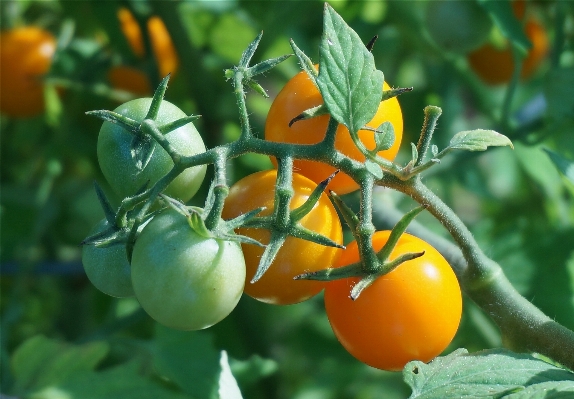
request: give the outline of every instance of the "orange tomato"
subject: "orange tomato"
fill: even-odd
[[[35,26],[28,26],[0,32],[0,112],[13,117],[29,117],[44,112],[44,98],[42,76],[49,71],[56,48],[56,40],[51,33]]]
[[[179,64],[178,56],[165,24],[158,16],[151,16],[147,21],[147,28],[149,33],[153,55],[156,61],[160,78],[164,77],[170,73],[173,75],[177,72]],[[150,95],[153,91],[148,77],[142,70],[129,66],[120,65],[110,68],[108,75],[108,80],[113,87],[119,89],[131,92],[137,95]],[[140,58],[145,57],[145,50],[142,32],[135,18],[127,8],[119,8],[117,15],[120,22],[120,26],[134,54]]]
[[[294,277],[303,273],[332,267],[342,249],[321,245],[297,238],[288,237],[279,251],[274,261],[264,275],[256,283],[251,283],[264,249],[253,244],[242,244],[247,270],[244,292],[255,299],[268,303],[280,305],[293,304],[306,300],[320,292],[325,286],[325,282],[317,281],[293,280]],[[262,206],[267,207],[259,216],[272,215],[274,208],[274,196],[277,170],[268,170],[252,174],[236,182],[231,188],[225,203],[222,215],[223,219],[230,219]],[[325,236],[342,245],[342,228],[336,211],[327,196],[323,194],[312,210],[299,223],[304,227]],[[305,202],[317,185],[304,176],[294,173],[292,185],[294,194],[290,204],[292,210]],[[270,233],[266,229],[240,228],[237,233],[248,236],[264,244],[269,243]]]
[[[124,90],[141,96],[145,96],[152,93],[152,89],[147,75],[142,71],[136,68],[130,66],[118,65],[109,69],[107,77],[113,88]]]
[[[328,122],[329,116],[325,115],[306,120],[296,122],[289,128],[289,122],[305,110],[323,104],[322,96],[306,73],[302,71],[293,77],[283,88],[272,103],[266,120],[265,131],[265,138],[270,141],[300,144],[315,144],[324,139]],[[376,128],[386,121],[391,122],[394,128],[395,136],[394,146],[385,151],[380,151],[378,155],[389,160],[393,160],[399,149],[402,137],[403,127],[402,113],[397,97],[381,102],[375,117],[366,125]],[[336,170],[332,166],[319,162],[304,160],[294,160],[294,170],[318,183],[330,176]],[[346,127],[341,125],[337,128],[335,144],[336,149],[351,158],[361,162],[365,160],[364,156],[356,147]],[[340,195],[359,189],[358,185],[350,176],[340,172],[330,183],[329,188]],[[375,132],[361,130],[358,137],[366,147],[370,149],[375,148]],[[385,81],[383,89],[390,90],[389,86]],[[276,166],[276,161],[272,158],[273,162]]]
[[[468,55],[468,61],[473,71],[485,82],[492,85],[502,84],[510,81],[514,68],[514,61],[512,55],[511,44],[508,42],[504,48],[498,48],[491,44],[487,44],[476,50]],[[548,53],[549,47],[549,40],[545,29],[535,18],[529,18],[526,22],[524,27],[526,35],[532,43],[532,47],[525,58],[522,67],[520,75],[521,79],[526,79],[531,76],[545,58]],[[517,1],[512,3],[514,12],[518,19],[522,19],[525,13],[525,2],[521,1]]]
[[[178,56],[168,31],[163,21],[157,16],[151,16],[147,22],[147,27],[150,38],[152,50],[158,66],[160,77],[165,77],[168,73],[175,74],[178,68]],[[142,32],[136,20],[130,11],[126,8],[120,8],[117,15],[121,25],[121,28],[135,55],[139,57],[144,57],[145,51]]]
[[[355,300],[350,299],[350,292],[357,282],[357,277],[332,281],[327,284],[324,297],[327,315],[336,337],[349,353],[359,360],[373,367],[385,370],[397,371],[403,368],[408,361],[417,360],[428,362],[440,354],[448,345],[455,335],[460,322],[462,310],[462,298],[459,283],[452,269],[439,252],[423,240],[405,233],[400,238],[390,257],[390,261],[406,253],[424,252],[423,256],[403,263],[387,274],[380,277]],[[360,261],[358,247],[355,240],[344,249],[337,262],[336,268]],[[373,235],[373,247],[378,252],[388,240],[391,231],[379,231]]]

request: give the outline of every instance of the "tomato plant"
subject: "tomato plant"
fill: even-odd
[[[320,292],[325,286],[325,282],[311,281],[293,281],[294,277],[304,272],[323,269],[331,266],[338,257],[340,249],[321,245],[289,236],[279,251],[273,263],[260,280],[254,283],[250,282],[255,273],[264,248],[249,244],[242,245],[247,267],[245,293],[258,300],[274,304],[292,304],[306,300]],[[274,191],[277,173],[274,169],[252,174],[240,180],[233,185],[226,200],[222,215],[224,219],[236,217],[251,210],[261,207],[267,208],[259,214],[262,216],[271,214],[274,209]],[[338,243],[342,243],[342,228],[336,211],[327,196],[323,194],[315,206],[300,222],[302,226],[325,236]],[[290,209],[296,208],[304,203],[317,185],[304,176],[294,173],[292,182],[294,193],[290,203]],[[238,233],[252,238],[264,244],[269,242],[270,232],[263,229],[241,228]]]
[[[104,247],[99,247],[92,245],[84,245],[82,248],[82,263],[87,276],[91,283],[99,290],[108,295],[115,297],[128,297],[134,295],[131,280],[131,268],[128,259],[126,248],[122,242]],[[91,234],[99,233],[105,230],[109,226],[108,222],[104,218],[94,229]]]
[[[510,81],[514,70],[514,61],[510,42],[505,41],[502,48],[489,43],[472,52],[468,56],[468,61],[473,71],[485,82],[492,85],[502,84]],[[524,27],[525,34],[531,42],[532,46],[524,59],[520,75],[521,79],[526,79],[532,75],[540,65],[547,55],[549,50],[549,40],[544,26],[533,17],[531,17],[526,20]],[[525,12],[525,1],[516,1],[512,3],[514,13],[518,19],[522,19]]]
[[[131,277],[136,297],[145,311],[157,321],[169,327],[182,330],[196,330],[206,328],[222,320],[235,308],[243,291],[245,276],[245,263],[239,243],[204,236],[195,231],[190,225],[187,218],[173,209],[168,209],[153,218],[143,229],[136,241],[133,252]]]
[[[325,136],[329,116],[325,115],[306,120],[296,122],[289,128],[289,122],[304,111],[308,109],[322,104],[322,96],[305,72],[300,72],[291,79],[283,88],[273,102],[267,116],[265,127],[265,137],[268,141],[302,144],[314,144],[320,142]],[[391,160],[395,157],[399,149],[402,136],[403,124],[401,109],[397,99],[392,98],[381,103],[375,116],[367,125],[377,129],[383,122],[390,121],[394,128],[395,138],[393,146],[387,150],[379,152],[379,156]],[[308,160],[294,160],[294,170],[318,183],[332,174],[336,169],[324,163]],[[335,148],[344,154],[358,161],[364,161],[365,157],[355,145],[346,127],[339,125],[336,135]],[[343,173],[339,173],[330,183],[330,189],[339,194],[344,194],[360,188],[353,179]],[[375,147],[374,131],[360,130],[359,138],[367,148],[371,149]],[[385,81],[383,89],[390,90],[389,86]]]
[[[354,301],[349,296],[350,291],[357,282],[357,278],[348,278],[329,282],[325,290],[325,305],[327,314],[335,335],[341,343],[354,357],[373,367],[386,370],[400,370],[410,360],[420,360],[427,362],[440,354],[452,340],[458,328],[462,310],[462,301],[460,288],[456,277],[450,266],[440,253],[430,245],[418,238],[404,233],[391,253],[389,261],[405,253],[425,252],[423,256],[403,263],[387,274],[380,277]],[[336,268],[360,261],[356,240],[348,245],[339,258]],[[390,231],[378,231],[373,237],[373,249],[378,252],[389,239]]]
[[[50,32],[35,26],[27,26],[0,32],[0,112],[13,117],[29,117],[44,112],[44,96],[42,78],[49,70],[56,47],[56,40]]]
[[[122,198],[134,195],[146,184],[152,185],[171,170],[174,164],[168,153],[155,142],[152,156],[148,164],[141,170],[137,167],[135,158],[131,154],[134,136],[118,124],[104,122],[99,132],[97,147],[98,160],[102,171],[107,180],[116,193]],[[204,164],[184,170],[176,179],[172,181],[167,189],[166,194],[187,202],[198,190],[204,178],[206,169]],[[180,151],[182,155],[194,155],[205,151],[203,140],[193,125],[189,123],[166,134],[167,140]],[[147,115],[152,99],[148,98],[141,98],[124,103],[113,111],[117,113],[141,122]],[[184,112],[172,104],[164,100],[161,104],[156,122],[160,125],[175,121],[186,116]]]

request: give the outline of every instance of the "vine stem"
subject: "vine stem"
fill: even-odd
[[[574,370],[574,332],[554,321],[516,291],[505,275],[500,265],[485,255],[480,248],[471,233],[458,216],[417,177],[407,182],[403,182],[389,175],[376,183],[395,189],[408,195],[422,205],[426,206],[429,212],[438,219],[449,232],[460,248],[467,263],[467,267],[454,269],[465,293],[490,316],[500,329],[505,346],[513,350],[536,352],[549,357],[569,368]]]

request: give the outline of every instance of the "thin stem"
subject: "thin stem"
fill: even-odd
[[[236,69],[233,78],[233,82],[234,92],[236,99],[238,107],[239,113],[239,118],[241,130],[241,135],[240,140],[245,140],[253,137],[250,126],[249,118],[246,105],[245,94],[243,87],[243,81],[244,77],[241,71]]]
[[[423,162],[426,154],[430,145],[433,134],[437,124],[438,119],[442,113],[441,108],[434,106],[429,105],[425,107],[424,112],[424,121],[421,133],[419,140],[417,144],[418,158],[414,163],[414,167],[420,166]]]
[[[335,148],[335,141],[337,130],[339,125],[335,118],[330,117],[325,137],[320,144],[325,147],[326,151],[333,151]]]
[[[355,236],[356,236],[361,260],[365,271],[376,271],[380,264],[376,254],[372,246],[372,237],[375,231],[375,228],[372,222],[372,207],[374,180],[374,176],[366,170],[361,181],[361,193],[359,217],[359,222]]]
[[[218,151],[216,160],[214,164],[215,170],[215,174],[214,178],[215,182],[215,186],[213,189],[213,204],[205,220],[205,225],[208,230],[214,230],[220,221],[225,199],[229,192],[229,188],[226,182],[226,169],[227,153],[224,151]]]
[[[278,158],[278,167],[274,206],[274,219],[281,229],[285,229],[290,223],[290,210],[289,205],[294,193],[292,185],[293,165],[293,157]]]

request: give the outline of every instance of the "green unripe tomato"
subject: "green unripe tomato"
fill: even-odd
[[[449,51],[463,54],[472,51],[487,41],[492,27],[492,23],[490,18],[486,11],[474,1],[434,0],[428,3],[425,16],[425,25],[428,32],[432,39],[443,49]]]
[[[239,243],[207,237],[199,234],[190,227],[186,217],[171,209],[166,209],[156,216],[144,228],[135,243],[132,259],[132,282],[136,297],[145,311],[158,322],[172,328],[182,330],[198,330],[212,326],[227,316],[236,306],[243,292],[246,269],[244,258]]]
[[[131,268],[128,259],[125,245],[121,244],[115,244],[104,247],[97,247],[93,245],[84,245],[82,249],[82,261],[84,269],[90,282],[99,290],[108,295],[115,297],[127,297],[134,296],[134,292],[131,281]],[[98,223],[90,235],[104,231],[108,226],[108,222],[104,219]]]
[[[149,181],[150,187],[171,170],[173,163],[168,153],[157,143],[150,161],[142,171],[136,167],[136,162],[131,155],[131,143],[134,136],[120,126],[106,121],[102,126],[99,133],[97,145],[97,155],[101,170],[113,190],[122,198],[134,195]],[[187,202],[198,190],[204,178],[206,170],[206,165],[200,165],[187,169],[174,179],[164,192],[168,195]],[[166,134],[168,140],[183,156],[189,156],[204,152],[206,149],[202,139],[192,123],[188,124]],[[147,114],[152,98],[142,98],[126,102],[113,111],[141,122]],[[155,122],[160,126],[187,116],[179,108],[163,99]]]

